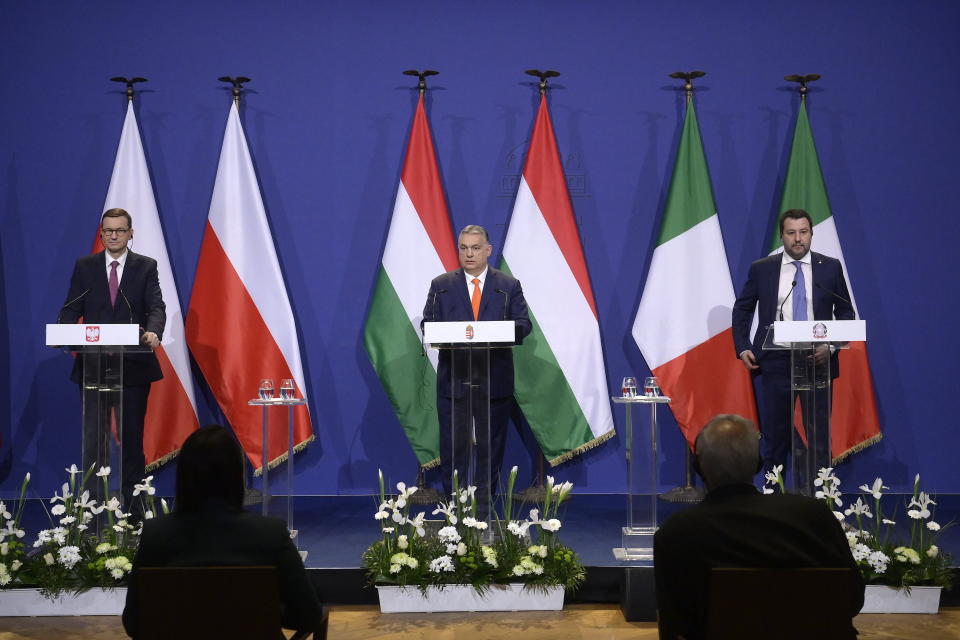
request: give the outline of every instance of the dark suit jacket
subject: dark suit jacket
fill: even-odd
[[[768,326],[775,321],[778,311],[777,298],[779,285],[782,254],[778,253],[753,262],[749,270],[748,277],[734,305],[732,313],[732,324],[736,358],[747,348],[761,361],[771,353],[762,349]],[[841,264],[838,260],[812,251],[811,257],[812,285],[812,303],[815,320],[849,320],[855,317],[852,305],[844,300],[850,300]],[[751,343],[749,334],[754,312],[758,307],[758,328]],[[839,374],[835,353],[831,365],[831,373],[834,378]]]
[[[532,328],[520,282],[504,272],[489,267],[484,283],[478,321],[514,320],[516,324],[516,340],[519,344]],[[423,321],[468,321],[474,319],[470,297],[463,269],[458,269],[439,276],[432,281],[423,313]],[[490,398],[510,397],[514,391],[514,374],[512,348],[495,348],[490,351]],[[451,397],[450,380],[452,366],[458,377],[465,377],[467,370],[467,353],[457,349],[455,359],[452,350],[440,350],[438,366],[438,394],[444,397]],[[475,350],[473,356],[474,380],[486,374],[485,351]],[[461,397],[462,385],[455,383],[453,397]]]
[[[678,512],[666,520],[654,536],[654,564],[661,638],[675,639],[678,634],[690,640],[704,637],[708,607],[709,573],[713,567],[795,568],[850,568],[852,572],[849,611],[852,620],[863,605],[864,584],[840,524],[824,502],[800,495],[763,495],[749,484],[722,486],[710,492],[701,503]]]
[[[130,251],[127,257],[115,305],[111,305],[104,252],[82,256],[76,261],[64,307],[59,315],[59,322],[68,324],[75,323],[82,317],[86,323],[138,323],[142,332],[149,331],[162,338],[166,320],[165,309],[160,287],[156,260]],[[161,379],[162,373],[156,356],[153,352],[125,353],[124,360],[124,385],[141,385]],[[78,384],[82,378],[82,359],[77,357],[71,377]]]
[[[136,555],[122,618],[125,630],[133,637],[137,631],[137,571],[138,567],[203,566],[273,566],[277,568],[279,595],[283,607],[282,621],[285,628],[311,630],[318,628],[321,612],[320,605],[301,560],[283,521],[232,508],[222,503],[213,503],[201,512],[176,512],[146,521]]]

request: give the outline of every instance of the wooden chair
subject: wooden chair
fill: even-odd
[[[223,638],[233,640],[279,640],[284,638],[281,628],[281,613],[275,567],[243,566],[239,567],[142,567],[138,573],[138,640],[206,640]],[[297,634],[296,638],[308,637],[309,633]]]
[[[714,568],[711,573],[707,630],[708,640],[750,640],[754,639],[801,640],[847,640],[855,637],[850,614],[850,570],[845,568],[766,569],[744,568]]]

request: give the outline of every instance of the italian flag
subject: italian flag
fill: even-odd
[[[632,335],[664,393],[672,399],[670,406],[678,425],[692,448],[700,429],[717,413],[736,413],[756,421],[756,412],[751,379],[743,364],[731,356],[734,350],[731,311],[735,298],[692,96],[688,97],[685,119],[658,239],[632,331]]]
[[[191,371],[178,292],[173,275],[132,100],[128,102],[127,109],[104,209],[122,208],[133,216],[135,235],[129,245],[131,250],[157,260],[159,282],[166,307],[166,321],[161,346],[155,350],[163,375],[162,380],[152,383],[144,425],[143,447],[148,471],[175,457],[184,439],[199,426]],[[98,218],[98,231],[92,252],[101,252],[104,248],[100,235]]]
[[[288,433],[285,414],[282,428],[270,428],[267,460],[262,455],[261,407],[246,404],[257,396],[260,379],[271,378],[278,389],[281,379],[293,379],[297,396],[303,398],[306,390],[295,323],[256,176],[236,104],[230,108],[186,323],[189,347],[220,407],[233,429],[258,476],[266,463],[270,469],[288,458]],[[294,408],[294,445],[297,452],[314,439],[310,415],[305,404]]]
[[[439,464],[439,429],[436,406],[436,381],[437,351],[424,352],[420,327],[427,288],[433,277],[459,267],[452,227],[445,199],[422,95],[417,104],[394,208],[381,263],[364,330],[365,348],[419,462],[425,469]]]
[[[808,117],[805,100],[801,100],[783,190],[780,211],[803,209],[809,213],[813,222],[813,246],[816,251],[837,259],[842,263],[851,301],[859,318],[849,271],[846,265],[830,205]],[[879,441],[882,437],[866,346],[866,342],[855,342],[839,354],[840,377],[834,380],[831,422],[831,442],[833,462],[837,463],[847,456]],[[775,224],[770,253],[782,251],[779,229]]]
[[[531,333],[514,352],[516,379],[515,396],[548,462],[556,465],[609,439],[614,433],[595,301],[566,184],[545,96],[542,95],[502,255],[501,268],[521,280],[533,327]]]

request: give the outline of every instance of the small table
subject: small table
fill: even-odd
[[[620,561],[653,560],[653,536],[658,528],[657,511],[658,487],[657,444],[657,405],[671,403],[671,398],[661,395],[651,396],[612,396],[612,402],[625,405],[626,425],[626,447],[628,506],[628,524],[622,528],[622,547],[614,548],[612,553]],[[635,439],[632,418],[632,405],[648,405],[650,409],[649,433],[640,433]]]

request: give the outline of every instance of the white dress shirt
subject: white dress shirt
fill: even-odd
[[[128,249],[125,249],[122,255],[117,258],[113,258],[108,251],[104,251],[106,266],[106,272],[108,283],[111,270],[111,265],[114,260],[118,261],[117,271],[118,283],[121,282],[125,264],[129,251]]]
[[[796,276],[795,260],[785,250],[782,255],[779,284],[777,299],[777,313],[774,320],[780,320],[779,310],[782,309],[783,321],[793,321],[793,300],[789,299],[783,304],[788,295],[791,295],[791,288]],[[807,320],[814,320],[812,301],[812,290],[813,286],[811,252],[809,251],[800,260],[803,274],[806,296]]]

